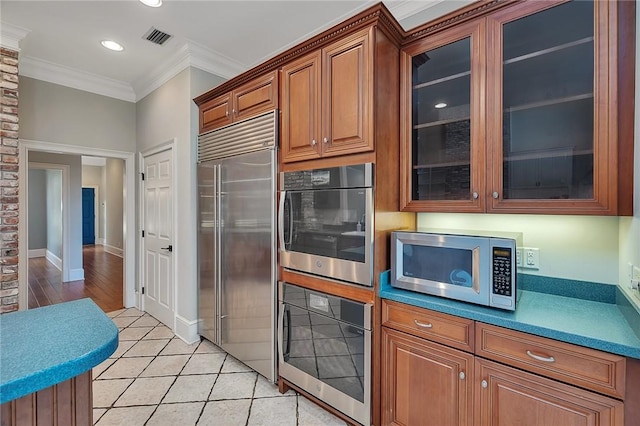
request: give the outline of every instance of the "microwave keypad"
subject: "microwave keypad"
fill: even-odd
[[[493,253],[493,294],[501,295],[509,297],[512,295],[511,276],[511,250],[506,248],[494,248]]]

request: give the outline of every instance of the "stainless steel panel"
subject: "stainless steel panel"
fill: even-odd
[[[220,163],[220,212],[220,262],[221,268],[220,307],[220,346],[225,350],[263,375],[270,380],[275,381],[275,260],[275,150],[264,150],[223,159]]]
[[[199,257],[198,261],[199,275],[198,279],[199,293],[199,303],[198,308],[199,314],[198,333],[215,343],[218,343],[217,299],[216,280],[217,271],[216,260],[217,222],[216,216],[217,212],[216,175],[217,166],[211,162],[198,165],[198,245]]]

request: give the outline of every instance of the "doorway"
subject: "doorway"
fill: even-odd
[[[123,305],[127,307],[140,306],[140,301],[136,300],[135,275],[135,200],[133,195],[135,191],[135,174],[134,153],[65,145],[45,142],[20,140],[19,169],[19,200],[21,207],[19,213],[20,217],[19,232],[19,303],[20,309],[28,309],[28,229],[26,225],[28,220],[28,181],[27,174],[29,154],[37,152],[76,155],[86,155],[119,159],[124,160],[124,185],[122,189],[124,193],[123,208],[123,274]],[[69,236],[69,226],[63,233],[63,241]],[[62,203],[67,206],[66,213],[70,210],[69,204]],[[63,250],[65,246],[63,242]]]

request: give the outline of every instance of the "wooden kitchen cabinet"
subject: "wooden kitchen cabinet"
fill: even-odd
[[[397,331],[383,327],[382,332],[383,347],[382,398],[382,422],[386,425],[436,425],[441,426],[465,425],[469,426],[473,424],[472,405],[473,355]]]
[[[639,363],[624,357],[434,311],[382,299],[382,336],[381,417],[383,425],[428,425],[525,426],[630,426],[637,418],[634,403],[626,401],[638,394]]]
[[[622,401],[618,400],[531,374],[503,365],[476,357],[476,380],[479,384],[475,397],[475,410],[478,426],[509,426],[513,425],[528,426],[560,425],[567,426],[624,426],[624,406]]]
[[[229,92],[208,101],[199,107],[199,113],[200,133],[206,132],[258,114],[278,108],[278,74],[274,71],[251,81]]]
[[[281,138],[282,162],[291,162],[370,151],[374,149],[372,125],[373,121],[373,48],[374,28],[368,28],[333,43],[320,50],[282,66],[281,111]]]
[[[619,33],[619,3],[612,1],[560,1],[519,2],[411,43],[401,51],[401,208],[406,211],[583,214],[611,215],[630,214],[628,206],[620,207],[621,199],[632,196],[627,183],[632,177],[632,167],[619,153],[628,153],[632,139],[619,137],[618,72],[624,65],[617,60],[623,38]]]

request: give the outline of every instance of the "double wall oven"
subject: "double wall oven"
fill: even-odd
[[[312,275],[346,285],[373,286],[373,163],[280,173],[279,238],[280,264],[287,270]],[[356,421],[365,425],[370,423],[371,355],[371,313],[372,305],[305,288],[290,283],[280,282],[279,287],[278,356],[279,375],[287,381],[330,405]]]
[[[367,286],[372,286],[373,198],[373,163],[281,173],[279,221],[280,264],[285,268],[345,282]]]

